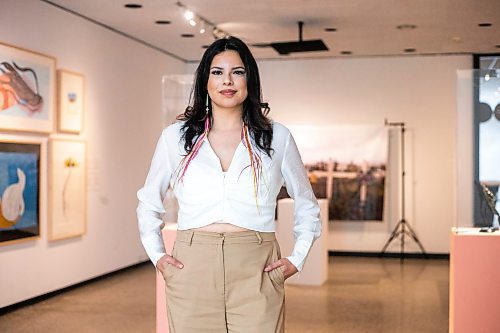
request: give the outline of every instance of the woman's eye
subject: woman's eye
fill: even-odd
[[[215,70],[211,71],[211,74],[214,75],[221,75],[222,73],[222,71],[218,70]]]
[[[243,70],[237,70],[233,72],[235,73],[233,74],[238,75],[244,75],[247,73]]]

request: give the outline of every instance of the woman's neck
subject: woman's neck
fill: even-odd
[[[243,111],[242,108],[238,110],[239,109],[224,109],[218,108],[218,109],[212,109],[213,121],[211,129],[216,131],[220,130],[225,131],[229,130],[242,129],[242,115]]]

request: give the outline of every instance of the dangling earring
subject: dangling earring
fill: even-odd
[[[204,125],[206,134],[208,134],[208,132],[210,128],[210,118],[209,113],[210,107],[209,105],[210,101],[208,92],[207,90],[206,103],[206,108],[205,121]]]
[[[207,91],[206,102],[206,116],[208,116],[209,110],[210,109],[209,106],[209,95]]]

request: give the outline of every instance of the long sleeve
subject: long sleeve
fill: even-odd
[[[140,238],[148,256],[155,266],[158,260],[166,253],[161,232],[164,225],[161,216],[164,212],[163,200],[167,191],[172,173],[171,166],[169,162],[166,140],[166,130],[164,130],[158,141],[144,186],[137,192],[137,197],[139,201],[137,209],[137,215]]]
[[[316,198],[314,194],[306,171],[294,139],[290,133],[286,142],[281,168],[281,171],[288,194],[294,199],[294,211],[295,221],[293,231],[295,243],[292,253],[288,258],[292,264],[296,266],[299,271],[301,271],[311,247],[314,241],[320,236],[321,232],[320,209]]]

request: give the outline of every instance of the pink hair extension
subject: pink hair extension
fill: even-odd
[[[197,139],[191,150],[181,161],[176,171],[177,177],[175,184],[177,182],[182,182],[185,174],[190,163],[194,158],[197,154],[202,144],[205,137],[207,136],[210,129],[210,119],[207,114],[205,121],[204,127],[204,131]]]
[[[262,177],[262,161],[259,155],[254,152],[250,143],[247,126],[244,123],[242,134],[242,140],[244,144],[247,149],[249,155],[250,163],[249,167],[251,168],[254,187],[254,196],[256,204],[257,209],[260,215],[260,210],[258,202],[258,197],[257,192],[258,194],[260,180]]]

